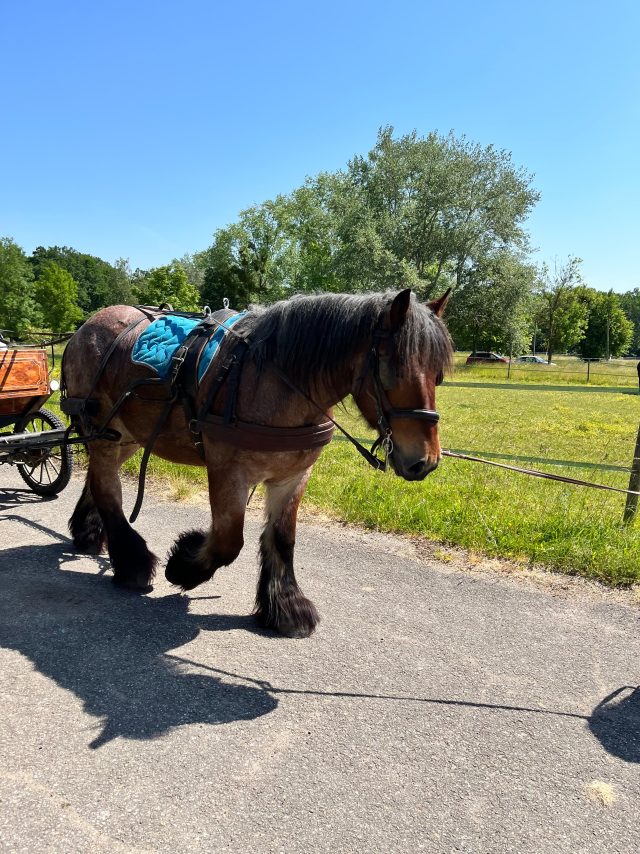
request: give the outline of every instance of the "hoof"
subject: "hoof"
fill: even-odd
[[[199,556],[206,539],[205,532],[193,530],[182,534],[171,548],[165,570],[165,577],[172,584],[180,587],[183,591],[190,590],[211,579],[214,573],[209,567],[203,566]]]
[[[131,590],[147,592],[155,575],[157,557],[149,551],[144,540],[133,530],[127,543],[118,542],[110,544],[109,555],[114,573],[113,581],[117,586]]]
[[[73,546],[75,551],[82,554],[95,555],[106,554],[107,550],[106,540],[104,537],[98,538],[88,535],[86,536],[78,536],[73,539]]]
[[[106,534],[103,522],[94,504],[87,486],[85,485],[82,495],[68,523],[68,527],[71,534],[75,550],[81,553],[96,555],[101,553],[106,547]]]
[[[302,595],[298,588],[281,594],[276,600],[268,603],[265,609],[259,604],[255,612],[255,616],[259,626],[276,631],[280,635],[291,638],[305,638],[313,634],[320,619],[317,611],[312,602]]]
[[[153,589],[153,585],[150,584],[146,576],[140,576],[136,578],[122,578],[115,576],[112,579],[113,584],[120,589],[143,594],[150,593]]]
[[[157,561],[156,556],[149,552],[148,557],[149,561],[146,567],[141,568],[137,571],[114,571],[114,575],[112,580],[115,585],[120,588],[143,593],[149,593],[153,588],[151,582],[155,575],[155,568]]]

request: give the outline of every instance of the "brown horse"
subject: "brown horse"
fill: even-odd
[[[297,428],[324,423],[333,406],[351,394],[366,421],[382,435],[393,471],[408,481],[420,480],[437,467],[440,455],[434,392],[451,363],[451,342],[441,317],[447,297],[423,305],[407,290],[394,294],[300,296],[246,314],[225,337],[213,362],[221,366],[241,338],[246,342],[246,352],[237,381],[233,420],[269,428]],[[212,523],[208,532],[192,531],[182,534],[174,544],[166,568],[166,578],[186,591],[210,579],[218,568],[231,564],[242,550],[245,511],[251,488],[260,482],[266,485],[266,521],[260,543],[260,570],[255,611],[259,624],[289,636],[309,636],[319,620],[315,606],[302,594],[295,577],[293,563],[297,509],[321,447],[269,450],[241,447],[203,429],[200,447],[196,446],[186,410],[178,404],[168,407],[166,421],[157,429],[165,398],[155,387],[141,384],[108,421],[117,440],[98,439],[88,442],[89,464],[85,488],[68,524],[77,550],[96,554],[107,547],[117,585],[148,591],[157,560],[123,514],[119,468],[157,432],[153,453],[176,463],[207,467]],[[150,321],[134,306],[116,306],[99,311],[80,328],[67,346],[63,366],[63,382],[68,398],[93,398],[92,408],[75,421],[88,435],[134,382],[150,377],[151,369],[130,360],[135,341]],[[217,374],[214,366],[205,375],[193,401],[198,407],[207,399]],[[213,415],[223,413],[231,392],[225,379],[210,408]]]

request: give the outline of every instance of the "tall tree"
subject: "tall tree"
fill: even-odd
[[[580,269],[581,259],[570,256],[564,264],[556,262],[552,271],[546,265],[542,268],[538,287],[536,321],[544,336],[547,343],[547,358],[550,363],[554,353],[568,350],[576,346],[583,339],[588,319],[588,308],[580,298],[579,286],[582,282]]]
[[[37,305],[34,299],[33,273],[27,257],[21,248],[9,237],[0,238],[0,328],[14,332],[21,336],[28,329],[38,325],[41,320]]]
[[[636,355],[640,354],[640,288],[633,288],[635,289],[619,295],[620,304],[624,311],[626,316],[633,325],[633,334],[631,342],[629,346],[631,351]]]
[[[82,310],[87,314],[92,313],[105,306],[122,303],[127,304],[131,302],[131,290],[127,274],[126,261],[124,267],[121,258],[114,266],[98,257],[83,253],[69,247],[52,247],[46,248],[39,246],[34,251],[30,259],[36,279],[40,277],[42,269],[48,262],[53,261],[68,272],[78,284],[78,302]]]
[[[241,212],[240,222],[216,231],[213,246],[206,252],[206,263],[202,291],[203,300],[213,308],[219,307],[225,297],[235,308],[244,308],[252,302],[271,302],[291,294],[296,260],[295,244],[285,235],[278,213],[278,203],[268,202]]]
[[[71,275],[65,270],[54,262],[49,262],[41,267],[39,279],[35,283],[35,298],[41,311],[42,322],[46,329],[56,332],[74,330],[77,323],[83,319],[83,313],[77,304],[78,292],[77,284]]]
[[[584,336],[579,345],[579,352],[586,358],[616,357],[626,352],[633,338],[633,325],[622,310],[618,296],[612,291],[603,293],[591,288],[582,288],[579,292],[579,297],[586,307],[588,313]]]
[[[176,310],[183,311],[196,311],[202,307],[201,296],[196,288],[190,284],[183,268],[175,263],[170,265],[155,268],[140,276],[134,287],[134,293],[138,301],[143,304],[157,306],[167,302]]]
[[[464,349],[485,349],[519,353],[526,349],[530,340],[531,326],[532,295],[536,279],[536,268],[526,262],[518,255],[505,250],[484,261],[474,269],[467,271],[461,286],[456,289],[447,310],[447,324],[457,348]]]
[[[380,130],[376,144],[366,157],[355,157],[349,164],[342,189],[348,203],[342,213],[344,221],[342,236],[343,250],[347,261],[352,246],[356,245],[357,268],[371,281],[380,266],[395,276],[403,273],[414,279],[423,296],[431,296],[439,285],[440,278],[448,272],[454,275],[457,285],[461,284],[467,268],[479,267],[485,259],[503,248],[525,249],[528,243],[523,223],[539,196],[530,186],[531,176],[514,166],[508,152],[481,146],[450,134],[444,137],[434,133],[419,138],[416,132],[395,138],[391,126]]]
[[[216,233],[213,246],[205,253],[208,259],[203,290],[207,301],[214,302],[224,293],[242,304],[255,300],[268,301],[290,293],[315,290],[356,291],[412,286],[424,298],[432,295],[452,280],[461,286],[470,271],[481,267],[502,251],[523,252],[528,246],[523,224],[539,195],[530,187],[530,175],[512,165],[510,153],[434,133],[423,138],[414,133],[395,138],[391,127],[380,130],[376,144],[366,157],[355,157],[344,172],[322,173],[288,195],[283,195],[242,213],[238,222]]]

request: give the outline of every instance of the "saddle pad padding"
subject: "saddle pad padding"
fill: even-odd
[[[155,371],[163,379],[168,376],[174,352],[184,341],[192,329],[201,321],[196,318],[191,318],[174,315],[165,315],[152,322],[136,340],[131,357],[134,363],[143,364]],[[198,369],[198,383],[211,363],[228,329],[247,313],[243,312],[228,318],[208,341],[202,353]]]
[[[198,368],[198,383],[200,383],[213,360],[220,345],[228,330],[238,321],[246,315],[246,310],[230,317],[222,323],[222,326],[218,328],[217,332],[209,339],[202,352]]]

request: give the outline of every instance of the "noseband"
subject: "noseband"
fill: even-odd
[[[382,329],[377,329],[373,335],[373,343],[368,353],[358,384],[360,388],[368,374],[372,374],[373,384],[373,394],[368,393],[373,397],[376,409],[377,425],[379,435],[371,447],[370,452],[380,465],[378,467],[386,470],[389,457],[393,450],[393,439],[392,418],[411,418],[437,424],[440,416],[436,410],[417,408],[396,408],[392,406],[388,398],[380,373],[380,363],[379,344],[381,340],[391,338],[392,332]],[[380,460],[374,456],[378,448],[382,448],[385,455],[384,460]]]

